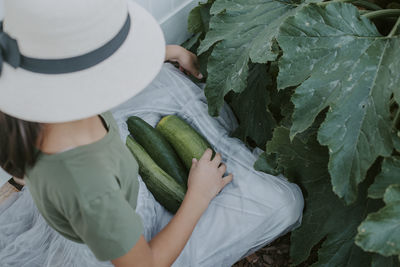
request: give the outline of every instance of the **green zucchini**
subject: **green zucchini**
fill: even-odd
[[[179,184],[169,175],[154,162],[153,160],[141,145],[136,142],[131,136],[128,136],[126,142],[128,148],[137,160],[139,167],[139,172],[144,182],[149,190],[153,195],[157,201],[169,211],[175,214],[182,202],[184,198],[185,194],[185,189],[183,185]]]
[[[128,118],[127,122],[128,128],[131,134],[138,143],[143,146],[146,151],[157,164],[167,173],[174,178],[177,182],[187,187],[188,172],[173,148],[163,136],[163,135],[142,119],[136,116],[133,116]]]
[[[171,144],[188,169],[192,168],[191,167],[193,158],[200,159],[206,149],[211,147],[207,140],[198,133],[187,123],[176,115],[168,115],[160,120],[156,127],[156,130],[160,131],[163,135]]]

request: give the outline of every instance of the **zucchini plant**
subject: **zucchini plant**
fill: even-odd
[[[239,126],[233,134],[252,147],[257,146],[265,150],[255,165],[255,169],[274,174],[281,172],[302,188],[306,202],[302,226],[291,234],[291,257],[294,265],[300,264],[308,258],[313,247],[318,245],[318,261],[312,266],[399,266],[400,248],[400,3],[395,1],[348,0],[210,0],[205,3],[201,3],[191,11],[189,18],[189,29],[194,35],[183,45],[198,54],[203,74],[207,74],[205,92],[208,102],[210,115],[217,116],[224,100],[230,104],[239,121]]]

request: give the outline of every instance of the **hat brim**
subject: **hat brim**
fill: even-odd
[[[153,80],[160,70],[165,57],[165,40],[161,29],[156,20],[143,8],[132,1],[128,1],[128,8],[131,18],[131,28],[127,38],[121,47],[110,57],[91,68],[76,72],[64,74],[43,74],[35,73],[19,68],[15,69],[5,63],[0,78],[0,110],[14,117],[25,120],[46,123],[64,122],[78,120],[90,117],[108,110],[122,103],[137,94]]]

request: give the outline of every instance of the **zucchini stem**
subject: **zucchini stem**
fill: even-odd
[[[373,19],[383,17],[396,16],[396,17],[400,15],[400,9],[382,9],[384,10],[379,10],[370,12],[366,14],[362,15],[363,16],[369,19]]]
[[[388,36],[388,37],[392,37],[396,34],[398,27],[400,23],[400,17],[399,17],[396,22]]]

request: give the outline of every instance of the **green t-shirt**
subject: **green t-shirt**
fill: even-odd
[[[52,155],[41,153],[37,162],[33,168],[27,171],[26,183],[37,207],[48,224],[63,236],[74,241],[87,244],[97,258],[102,261],[115,259],[124,255],[134,246],[143,232],[143,226],[141,218],[135,211],[138,193],[138,165],[135,159],[120,138],[117,124],[109,111],[100,115],[107,125],[108,133],[101,139],[93,143],[77,147],[67,151]]]

